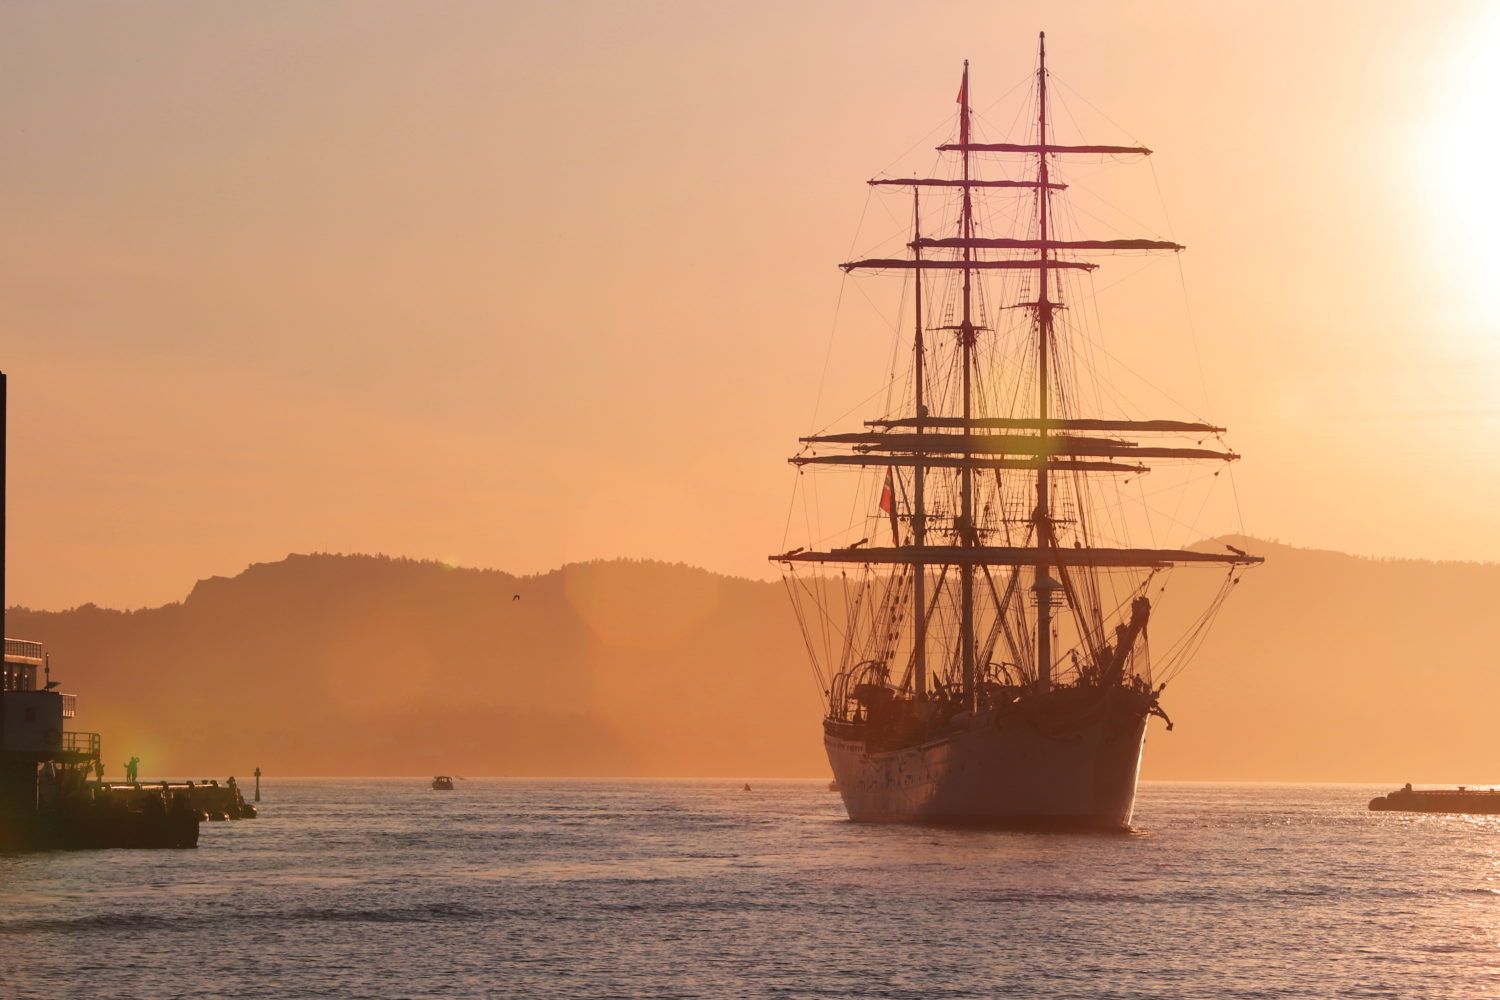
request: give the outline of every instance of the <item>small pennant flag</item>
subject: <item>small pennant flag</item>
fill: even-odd
[[[893,468],[888,466],[878,508],[889,515],[891,523],[893,545],[899,545],[898,522],[896,508],[895,488]]]

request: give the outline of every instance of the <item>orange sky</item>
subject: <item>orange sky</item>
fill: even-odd
[[[1101,297],[1104,327],[1163,390],[1230,426],[1244,530],[1290,543],[1369,554],[1500,560],[1500,309],[1489,292],[1500,272],[1492,126],[1500,91],[1500,13],[1488,3],[688,3],[84,2],[0,5],[0,303],[0,366],[11,374],[10,602],[40,607],[153,605],[181,598],[195,579],[297,551],[381,552],[531,572],[590,557],[648,556],[765,578],[783,532],[796,436],[858,404],[873,388],[868,371],[840,363],[824,384],[825,355],[888,358],[889,330],[863,321],[865,297],[847,288],[840,319],[834,309],[874,173],[931,163],[929,132],[950,121],[961,60],[970,58],[980,112],[1033,68],[1035,31],[1046,29],[1053,73],[1123,130],[1158,151],[1121,207],[1184,244],[1185,307],[1175,262],[1145,274],[1146,290]]]

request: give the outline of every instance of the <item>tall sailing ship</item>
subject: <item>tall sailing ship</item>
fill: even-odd
[[[1084,327],[1066,311],[1092,297],[1080,281],[1098,266],[1093,255],[1182,251],[1182,245],[1161,239],[1075,239],[1067,228],[1068,162],[1149,156],[1144,146],[1057,144],[1051,119],[1044,35],[1039,44],[1030,132],[1021,142],[976,141],[967,62],[958,96],[957,141],[940,145],[948,176],[877,179],[868,183],[911,189],[911,231],[904,255],[853,260],[842,268],[900,273],[914,308],[910,364],[893,377],[887,412],[859,430],[808,435],[791,462],[805,471],[857,473],[855,523],[838,546],[816,527],[808,545],[770,557],[781,564],[828,701],[824,746],[851,819],[1102,829],[1129,827],[1148,718],[1162,713],[1147,640],[1154,599],[1173,566],[1219,567],[1218,587],[1169,656],[1185,658],[1245,567],[1262,560],[1235,547],[1140,548],[1138,512],[1152,513],[1137,484],[1152,467],[1235,461],[1218,425],[1197,419],[1145,419],[1095,377],[1101,366]],[[952,228],[932,235],[921,231],[935,205]],[[1012,177],[981,179],[980,165],[1011,165]]]

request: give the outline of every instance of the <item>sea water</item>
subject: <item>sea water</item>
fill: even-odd
[[[824,782],[740,780],[461,780],[453,792],[432,791],[424,779],[301,779],[269,782],[259,820],[204,824],[199,849],[0,855],[0,998],[302,998],[611,997],[1083,998],[1482,997],[1500,989],[1500,818],[1366,812],[1365,803],[1384,786],[1143,784],[1133,834],[1043,834],[850,823]]]

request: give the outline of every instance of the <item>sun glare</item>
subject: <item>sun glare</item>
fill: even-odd
[[[1500,132],[1495,129],[1496,110],[1500,102],[1500,8],[1487,7],[1462,48],[1446,64],[1446,81],[1439,94],[1441,111],[1435,122],[1427,157],[1435,150],[1441,164],[1432,193],[1440,222],[1435,228],[1438,240],[1451,241],[1448,250],[1454,262],[1470,274],[1473,287],[1488,289],[1500,281],[1500,247],[1495,238],[1500,229],[1500,188],[1494,181],[1495,164],[1500,160]]]

